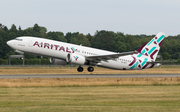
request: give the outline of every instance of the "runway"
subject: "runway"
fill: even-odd
[[[148,77],[180,77],[180,74],[39,74],[35,75],[33,74],[31,75],[0,75],[0,78],[133,78]]]

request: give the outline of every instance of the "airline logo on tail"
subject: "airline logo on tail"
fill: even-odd
[[[133,60],[129,65],[130,66],[132,67],[129,69],[135,69],[133,68],[138,67],[144,69],[149,65],[147,62],[147,61],[151,61],[154,62],[160,49],[162,43],[165,36],[165,34],[163,33],[158,33],[147,45],[146,43],[137,50],[137,52],[140,52],[135,56],[136,55],[132,56]]]
[[[152,60],[153,61],[155,61],[156,58],[161,46],[163,40],[165,36],[165,34],[163,33],[159,33],[145,46],[144,46],[140,53],[139,53],[137,57],[139,57],[139,58],[143,56],[143,55],[148,56],[148,58]]]

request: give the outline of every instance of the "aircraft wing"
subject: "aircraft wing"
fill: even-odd
[[[92,61],[97,62],[97,63],[101,61],[106,61],[111,59],[115,59],[121,56],[123,56],[139,53],[136,51],[132,51],[130,52],[126,52],[113,54],[103,55],[98,55],[90,56],[86,56],[86,59]]]
[[[163,63],[173,63],[178,61],[173,61],[175,60],[171,61],[160,61],[150,62],[146,62],[150,64]]]

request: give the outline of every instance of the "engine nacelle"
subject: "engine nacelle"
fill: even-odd
[[[66,58],[66,61],[67,63],[71,63],[79,65],[84,65],[86,62],[86,60],[84,56],[73,53],[74,54],[68,54]]]
[[[55,65],[67,65],[68,63],[64,60],[52,58],[50,58],[50,63],[54,64]]]

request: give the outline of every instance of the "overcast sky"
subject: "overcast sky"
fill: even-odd
[[[1,3],[0,10],[0,23],[10,28],[13,23],[18,27],[19,26],[24,29],[31,27],[36,23],[40,26],[46,27],[48,31],[60,31],[65,34],[68,32],[79,32],[85,34],[91,33],[93,36],[96,30],[105,30],[117,32],[122,32],[126,34],[147,34],[149,35],[156,34],[159,32],[163,32],[167,35],[176,35],[180,34],[180,0],[1,0],[0,5]]]

